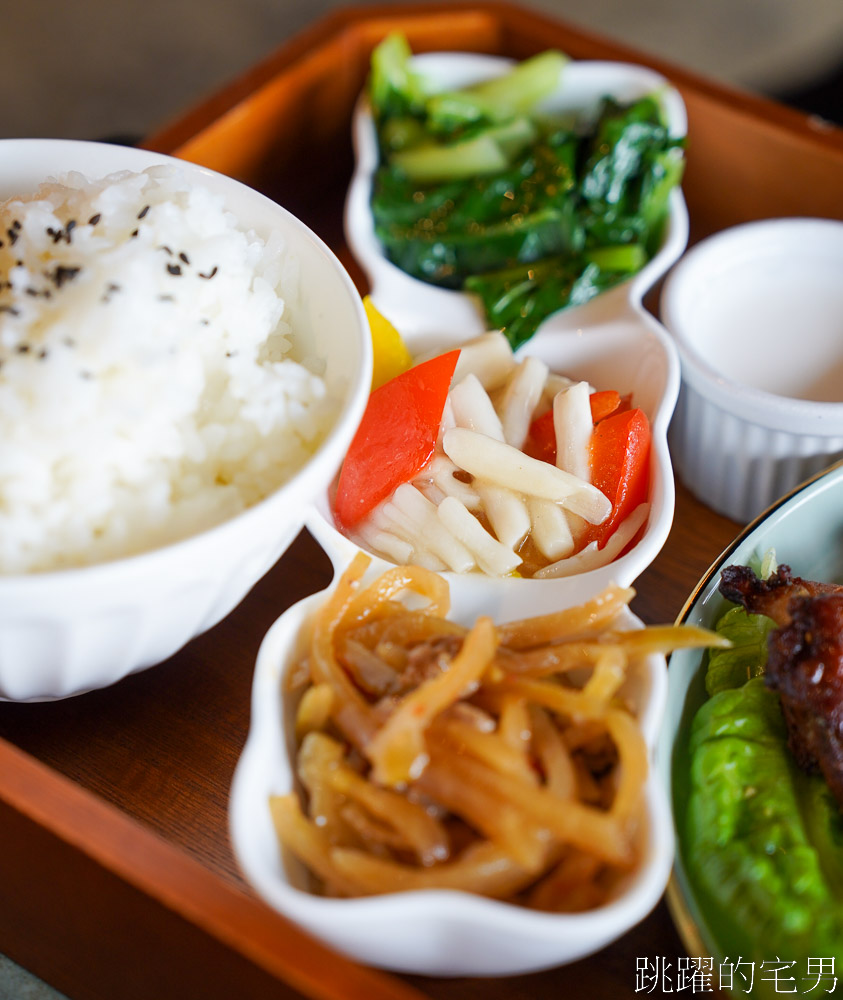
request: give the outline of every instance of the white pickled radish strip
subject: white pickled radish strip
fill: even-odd
[[[582,550],[574,555],[551,564],[537,571],[533,577],[537,579],[560,578],[597,569],[614,561],[646,522],[649,512],[649,503],[643,503],[633,510],[610,537],[602,549],[598,549],[597,542],[592,542]]]
[[[469,373],[473,373],[487,391],[499,387],[505,383],[515,365],[512,349],[504,334],[499,331],[492,331],[483,334],[462,345],[453,378],[454,385]]]
[[[538,416],[544,411],[552,407],[553,400],[558,393],[569,386],[574,384],[574,380],[566,376],[553,372],[549,372],[545,384],[540,403],[539,412],[535,415]]]
[[[411,562],[437,572],[448,570],[446,564],[428,549],[415,524],[400,511],[389,501],[384,501],[370,516],[371,521],[377,529],[387,533],[393,534],[407,542],[412,548]]]
[[[438,505],[446,495],[435,483],[429,480],[425,480],[421,478],[413,481],[413,485],[434,505]]]
[[[365,520],[359,527],[357,531],[358,536],[365,546],[377,553],[399,564],[409,564],[412,560],[414,549],[413,545],[393,532],[376,527],[370,520]]]
[[[441,451],[441,441],[445,432],[452,427],[458,425],[450,402],[450,396],[447,396],[445,401],[443,412],[437,437],[437,448]]]
[[[593,428],[589,398],[590,393],[588,383],[578,382],[565,389],[554,398],[553,409],[553,420],[556,439],[556,466],[586,482],[591,483],[590,456],[590,441]]]
[[[531,538],[541,554],[550,560],[558,560],[571,554],[574,549],[574,540],[568,522],[565,511],[554,502],[547,500],[531,498],[528,503],[532,526]]]
[[[516,448],[464,428],[450,429],[443,437],[443,446],[446,454],[459,466],[475,476],[509,488],[517,488],[521,493],[560,502],[567,508],[580,515],[593,524],[602,523],[611,513],[611,503],[598,489],[543,461],[531,458]]]
[[[442,496],[433,502],[439,504],[444,497],[451,496],[455,497],[469,509],[478,509],[481,505],[481,498],[471,484],[465,483],[455,477],[453,474],[461,471],[445,454],[437,454],[424,472],[423,476],[429,476],[434,486],[439,490]],[[418,480],[415,484],[419,489],[423,487]]]
[[[549,370],[547,364],[535,357],[529,356],[522,361],[507,385],[503,398],[501,419],[505,442],[521,450],[527,437],[532,416],[540,400]]]
[[[510,549],[515,549],[519,546],[531,529],[531,520],[526,501],[517,493],[510,489],[475,479],[473,485],[482,502],[485,513],[498,540]]]
[[[504,441],[504,433],[500,419],[488,394],[475,374],[470,373],[450,390],[448,401],[454,420],[453,425],[468,428],[498,440]]]
[[[513,571],[522,561],[520,557],[488,533],[475,516],[454,497],[447,497],[438,507],[439,518],[452,534],[472,552],[480,568],[490,575],[503,576]]]
[[[454,537],[437,515],[438,508],[424,497],[411,483],[400,484],[393,494],[392,503],[405,515],[416,523],[420,538],[433,553],[445,562],[451,570],[460,573],[468,572],[475,566],[475,560],[468,548]],[[442,503],[447,503],[449,498],[445,498]]]
[[[384,502],[375,509],[371,516],[373,523],[381,530],[394,534],[408,542],[413,548],[412,561],[424,568],[439,572],[447,570],[447,565],[429,549],[417,525],[412,518],[409,518],[390,500]]]

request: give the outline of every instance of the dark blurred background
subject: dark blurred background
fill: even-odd
[[[336,0],[139,0],[1,0],[5,97],[0,103],[0,137],[52,136],[78,138],[139,137],[174,118],[198,99],[226,83],[311,22],[344,4]],[[843,123],[843,2],[837,0],[592,0],[530,0],[525,4],[721,81],[783,100]]]

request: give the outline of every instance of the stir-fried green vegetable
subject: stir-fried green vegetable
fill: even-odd
[[[763,962],[779,957],[804,962],[809,955],[836,959],[838,969],[843,966],[843,816],[823,778],[799,770],[787,746],[787,734],[777,693],[765,687],[766,637],[773,624],[769,619],[734,607],[718,621],[717,631],[729,636],[736,645],[710,654],[706,683],[711,697],[697,710],[690,737],[690,786],[683,841],[689,874],[718,912],[734,953]]]
[[[557,90],[567,58],[551,50],[523,62],[501,77],[456,91],[426,95],[423,79],[413,71],[406,39],[392,34],[373,53],[369,92],[379,140],[380,164],[374,180],[372,204],[376,233],[389,259],[406,272],[429,283],[475,293],[481,299],[490,327],[503,329],[514,348],[529,338],[544,318],[566,305],[582,303],[639,270],[660,246],[667,214],[669,193],[680,181],[683,168],[682,141],[670,136],[656,96],[648,96],[626,107],[606,98],[596,113],[553,118],[536,110],[541,100]]]

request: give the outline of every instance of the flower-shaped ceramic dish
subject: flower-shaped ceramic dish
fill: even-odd
[[[843,464],[839,463],[798,487],[753,521],[716,560],[694,589],[678,619],[682,622],[712,628],[729,605],[719,593],[720,571],[729,564],[745,565],[752,560],[760,560],[772,549],[778,563],[790,565],[794,573],[807,579],[843,582]],[[658,766],[672,806],[677,837],[676,861],[667,896],[671,912],[690,955],[714,957],[715,966],[741,950],[727,926],[728,921],[690,876],[684,835],[690,764],[688,746],[692,720],[705,700],[705,655],[701,650],[674,651],[669,662],[668,703],[658,749]],[[774,960],[777,956],[765,950],[765,942],[757,939],[757,929],[750,926],[742,929],[752,940],[748,943],[761,960]],[[804,974],[804,967],[794,974]]]
[[[323,591],[292,606],[272,625],[259,650],[253,689],[250,734],[235,773],[230,802],[231,837],[236,857],[249,882],[268,904],[332,946],[362,962],[409,973],[456,976],[516,974],[567,963],[599,950],[643,919],[663,894],[672,861],[673,842],[665,792],[653,766],[646,781],[640,863],[610,901],[592,911],[574,914],[549,914],[463,892],[438,890],[405,892],[354,899],[327,898],[307,891],[304,871],[282,855],[270,815],[269,796],[287,793],[293,788],[291,706],[282,693],[284,675],[299,661],[309,639],[313,614],[326,595]],[[666,693],[665,660],[659,655],[637,660],[633,699],[647,747],[653,751],[659,730]],[[631,625],[639,620],[626,611]]]
[[[480,613],[490,614],[499,621],[557,610],[568,605],[577,604],[613,583],[629,586],[654,559],[667,538],[673,519],[675,494],[666,434],[678,391],[679,369],[674,349],[661,326],[646,313],[598,316],[595,304],[588,329],[556,330],[543,329],[516,353],[516,358],[531,354],[544,360],[552,371],[589,382],[597,388],[613,388],[623,394],[632,393],[633,402],[647,413],[651,428],[649,519],[638,541],[620,557],[601,567],[567,577],[540,579],[489,576],[478,571],[464,574],[443,572],[450,585],[453,618],[471,624]],[[332,560],[336,572],[347,565],[360,548],[336,528],[327,491],[322,494],[306,518],[308,528]],[[391,564],[374,555],[375,565],[382,571]],[[459,345],[455,337],[449,346]]]
[[[280,488],[246,511],[203,533],[140,555],[76,569],[0,577],[0,697],[19,701],[58,698],[111,684],[130,673],[161,661],[228,614],[281,555],[300,530],[309,503],[334,477],[363,411],[371,379],[371,341],[360,299],[347,273],[327,246],[286,210],[248,187],[212,171],[150,152],[104,144],[55,140],[7,140],[0,142],[0,200],[35,190],[43,180],[75,170],[96,179],[121,170],[139,171],[169,161],[196,182],[223,196],[225,208],[265,240],[271,231],[279,233],[300,264],[300,300],[288,303],[294,327],[309,350],[326,359],[326,384],[338,400],[335,423],[314,455]]]
[[[345,229],[348,245],[367,276],[373,303],[400,331],[414,353],[439,347],[450,335],[463,340],[486,329],[480,301],[467,293],[440,288],[409,276],[386,258],[376,236],[370,204],[374,174],[378,165],[377,137],[368,99],[362,95],[355,110],[353,121],[355,169],[346,200]],[[606,96],[626,103],[654,93],[658,95],[671,136],[684,137],[687,126],[685,107],[679,94],[660,74],[639,65],[597,61],[571,61],[564,66],[557,92],[539,105],[541,111],[588,113]],[[670,193],[668,219],[661,247],[643,269],[622,285],[583,306],[564,309],[550,316],[541,327],[557,331],[589,328],[596,310],[598,316],[638,313],[643,295],[682,254],[688,239],[687,211],[680,188]],[[445,52],[413,56],[411,67],[422,75],[428,92],[462,87],[499,76],[514,65],[511,59],[473,53]]]
[[[590,382],[595,387],[629,393],[650,419],[652,440],[649,522],[636,545],[608,566],[555,580],[493,579],[478,573],[464,575],[444,574],[451,584],[453,615],[460,620],[473,620],[481,610],[510,617],[552,610],[585,599],[612,582],[629,585],[657,555],[669,532],[674,510],[674,487],[666,434],[678,393],[679,369],[674,346],[661,325],[643,308],[642,297],[649,286],[678,258],[688,241],[688,219],[681,191],[674,188],[670,196],[668,221],[662,248],[636,276],[580,306],[561,310],[548,318],[533,337],[516,352],[516,359],[531,354],[542,358],[554,372]],[[373,302],[396,326],[416,357],[456,347],[485,330],[482,312],[473,298],[465,293],[445,290],[410,277],[386,259],[375,237],[369,201],[378,157],[374,126],[365,96],[356,108],[353,125],[357,161],[346,204],[346,232],[349,245],[368,276]],[[655,92],[660,95],[671,132],[679,137],[685,133],[686,122],[683,101],[660,75],[640,66],[603,62],[573,62],[565,65],[560,92],[546,102],[549,110],[586,109],[596,105],[604,95],[627,101]],[[460,86],[499,75],[513,64],[510,60],[468,53],[440,53],[414,57],[413,66],[439,87]],[[336,566],[345,565],[358,548],[336,529],[327,495],[320,497],[307,524]]]

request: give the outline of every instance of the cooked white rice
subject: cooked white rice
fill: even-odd
[[[74,173],[30,196],[0,206],[0,573],[15,574],[99,562],[153,548],[216,524],[262,498],[298,470],[325,436],[338,410],[319,374],[292,360],[284,297],[297,294],[297,273],[278,236],[264,241],[240,229],[217,195],[186,180],[172,167],[158,167],[139,174],[123,172],[93,183]]]

